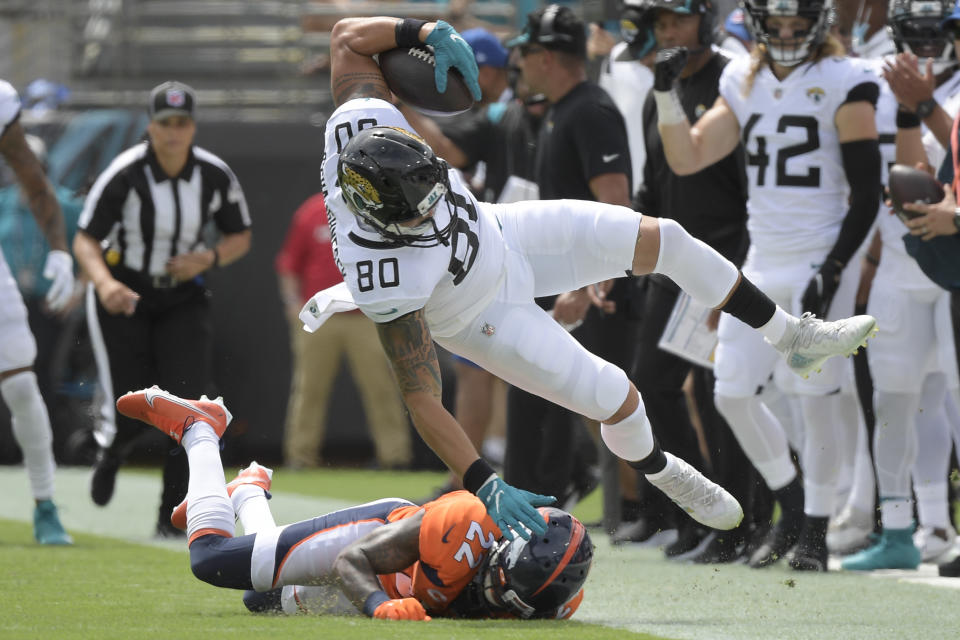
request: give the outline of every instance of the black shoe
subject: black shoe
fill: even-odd
[[[684,524],[679,527],[677,539],[671,544],[665,547],[664,552],[666,557],[673,558],[687,553],[694,550],[704,539],[708,533],[706,529],[690,524]]]
[[[169,518],[165,519],[162,518],[158,520],[155,530],[155,537],[161,539],[181,539],[186,537],[186,532],[174,527],[169,520]]]
[[[109,503],[114,492],[116,477],[120,464],[120,459],[104,449],[99,449],[93,468],[90,489],[91,497],[94,503],[99,506],[104,506]]]
[[[632,522],[622,522],[610,536],[610,542],[615,545],[630,543],[638,543],[647,541],[660,530],[648,520],[644,518],[640,519]]]
[[[582,500],[596,489],[600,485],[601,477],[600,471],[598,467],[588,467],[582,471],[579,477],[573,479],[570,484],[564,492],[559,498],[557,504],[565,511],[569,512]]]
[[[951,561],[950,562],[938,565],[938,572],[940,577],[960,577],[960,556]]]
[[[787,555],[788,564],[792,569],[800,571],[812,571],[823,572],[827,571],[828,554],[825,537],[825,529],[823,532],[813,531],[809,528],[805,528],[797,544]]]
[[[700,553],[689,559],[694,563],[699,564],[709,564],[730,563],[736,561],[740,556],[740,546],[744,544],[743,539],[728,532],[719,532]]]
[[[780,560],[798,541],[803,520],[795,523],[784,523],[783,518],[770,530],[762,544],[749,558],[748,565],[753,568],[763,568],[773,564]]]

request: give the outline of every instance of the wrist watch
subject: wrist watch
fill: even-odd
[[[960,232],[960,207],[957,207],[954,212],[953,218],[953,222],[956,229]]]
[[[931,97],[931,98],[918,103],[915,112],[918,117],[922,120],[930,116],[938,105],[936,100]]]

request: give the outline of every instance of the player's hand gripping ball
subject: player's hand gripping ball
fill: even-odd
[[[468,43],[453,29],[443,21],[439,21],[426,40],[426,47],[396,48],[379,54],[378,59],[381,70],[389,88],[403,102],[420,111],[432,115],[450,115],[468,110],[481,96],[478,80],[478,71],[473,52]]]
[[[925,171],[904,165],[898,164],[891,168],[888,181],[888,186],[892,208],[901,219],[905,220],[923,215],[918,212],[906,210],[902,207],[906,203],[918,203],[932,204],[938,202],[944,198],[943,188],[935,178]]]

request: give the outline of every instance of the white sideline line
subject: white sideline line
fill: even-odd
[[[140,544],[178,550],[187,552],[184,540],[161,540],[153,536],[161,490],[161,472],[128,472],[120,470],[113,499],[106,507],[98,507],[92,501],[89,494],[90,469],[86,467],[61,467],[57,470],[55,499],[64,526],[68,532],[98,535]],[[6,487],[0,494],[0,517],[32,523],[33,509],[26,473],[22,466],[0,466],[0,486]],[[270,505],[276,521],[283,524],[294,522],[353,505],[352,502],[328,498],[314,498],[291,494],[279,495],[274,493]],[[231,474],[234,470],[228,468],[227,473]]]

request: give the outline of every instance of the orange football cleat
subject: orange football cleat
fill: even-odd
[[[233,417],[224,405],[221,397],[211,400],[204,395],[198,400],[184,399],[154,386],[148,389],[128,393],[118,399],[116,405],[119,412],[126,416],[140,420],[159,429],[180,443],[185,430],[198,421],[203,421],[213,428],[218,437],[222,436]]]
[[[232,495],[237,488],[242,485],[254,485],[263,489],[268,500],[271,496],[269,492],[271,486],[273,470],[263,466],[254,461],[246,468],[241,470],[235,479],[226,485],[228,496]],[[187,530],[187,500],[185,499],[174,508],[171,514],[170,521],[173,526],[181,530]]]

